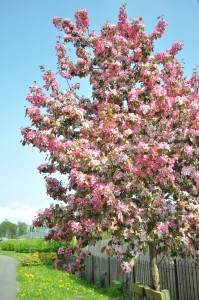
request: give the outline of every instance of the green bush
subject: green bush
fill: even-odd
[[[52,265],[55,259],[57,259],[57,254],[53,252],[54,253],[45,252],[43,253],[34,253],[26,255],[25,257],[21,259],[21,265],[24,266],[32,266],[44,264],[47,265]]]
[[[15,245],[17,244],[18,240],[7,240],[5,241],[1,241],[0,244],[0,249],[6,251],[15,251]]]
[[[38,253],[38,256],[42,263],[46,265],[52,265],[57,258],[57,254],[55,252],[49,253],[51,252],[45,253],[46,252],[42,253]]]
[[[18,243],[16,243],[14,247],[14,251],[20,253],[27,253],[31,252],[30,249],[31,251],[30,246],[30,242],[27,240],[19,240]]]
[[[15,249],[16,252],[25,253],[30,253],[43,252],[47,252],[48,250],[48,243],[42,240],[44,239],[41,238],[37,238],[33,239],[19,240],[19,242],[20,243],[16,244]]]
[[[60,242],[54,241],[47,242],[45,241],[41,238],[32,238],[34,239],[18,240],[12,240],[4,241],[0,242],[0,246],[1,250],[8,251],[14,251],[20,253],[27,253],[46,252],[57,252],[58,249],[62,246],[66,247],[66,246],[70,244],[74,244],[75,242],[74,240],[69,243]]]
[[[42,262],[39,257],[38,253],[33,253],[35,254],[30,254],[25,256],[25,257],[21,259],[21,265],[24,266],[32,266],[41,265],[42,263]]]

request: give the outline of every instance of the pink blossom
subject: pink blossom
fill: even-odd
[[[170,225],[173,230],[175,230],[179,227],[178,223],[173,220],[171,220]]]
[[[184,148],[185,153],[188,155],[190,155],[193,151],[193,147],[188,145],[187,144]]]
[[[117,208],[118,213],[124,213],[122,212],[127,213],[129,209],[128,206],[122,203],[119,203],[116,208]]]
[[[190,241],[188,237],[183,237],[182,240],[183,241],[185,245],[189,245],[190,243]]]
[[[191,203],[188,205],[188,208],[192,211],[196,211],[194,210],[199,209],[199,205],[198,205]]]
[[[83,10],[77,10],[75,14],[76,21],[77,27],[81,28],[85,31],[87,28],[89,24],[88,11],[87,13],[86,9],[81,9]]]
[[[129,163],[125,164],[123,168],[125,171],[132,172],[134,169],[134,167],[132,163]]]
[[[147,236],[145,231],[142,231],[139,236],[141,242],[143,242],[147,240]]]
[[[134,132],[130,129],[128,129],[124,131],[123,135],[126,137],[127,137],[133,133]]]
[[[121,268],[127,273],[131,272],[132,268],[131,264],[128,262],[124,262],[121,264]]]
[[[184,166],[182,169],[182,174],[186,175],[190,175],[194,172],[194,168],[189,166]]]
[[[79,89],[80,88],[80,84],[78,83],[73,83],[72,82],[71,87],[75,89]]]
[[[169,233],[168,224],[162,223],[160,223],[157,227],[157,228],[160,232],[164,234],[168,234]]]
[[[192,178],[193,178],[197,181],[199,181],[199,171],[194,171],[192,174]]]
[[[173,56],[175,56],[178,52],[182,50],[183,46],[183,45],[182,41],[178,41],[174,43],[169,51],[169,53]]]

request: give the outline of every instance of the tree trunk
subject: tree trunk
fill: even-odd
[[[151,277],[152,285],[151,287],[156,290],[159,291],[160,291],[160,285],[159,272],[157,264],[157,257],[156,244],[155,242],[151,242],[149,245],[149,251],[150,267]]]

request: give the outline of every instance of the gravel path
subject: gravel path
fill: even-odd
[[[0,255],[0,300],[16,300],[17,298],[17,291],[16,272],[16,261],[13,259],[9,257]]]

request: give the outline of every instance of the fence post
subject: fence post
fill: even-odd
[[[137,282],[136,281],[136,270],[135,272],[136,265],[134,265],[132,272],[133,270],[132,278],[133,276],[133,283]]]
[[[174,261],[174,272],[175,280],[176,294],[176,299],[179,300],[180,300],[179,295],[179,289],[178,282],[178,278],[177,263],[175,258]]]
[[[92,281],[94,284],[94,278],[95,278],[94,274],[95,270],[95,262],[94,255],[90,256],[92,257]]]
[[[111,274],[110,261],[110,257],[108,257],[108,286],[112,285],[111,284]]]

